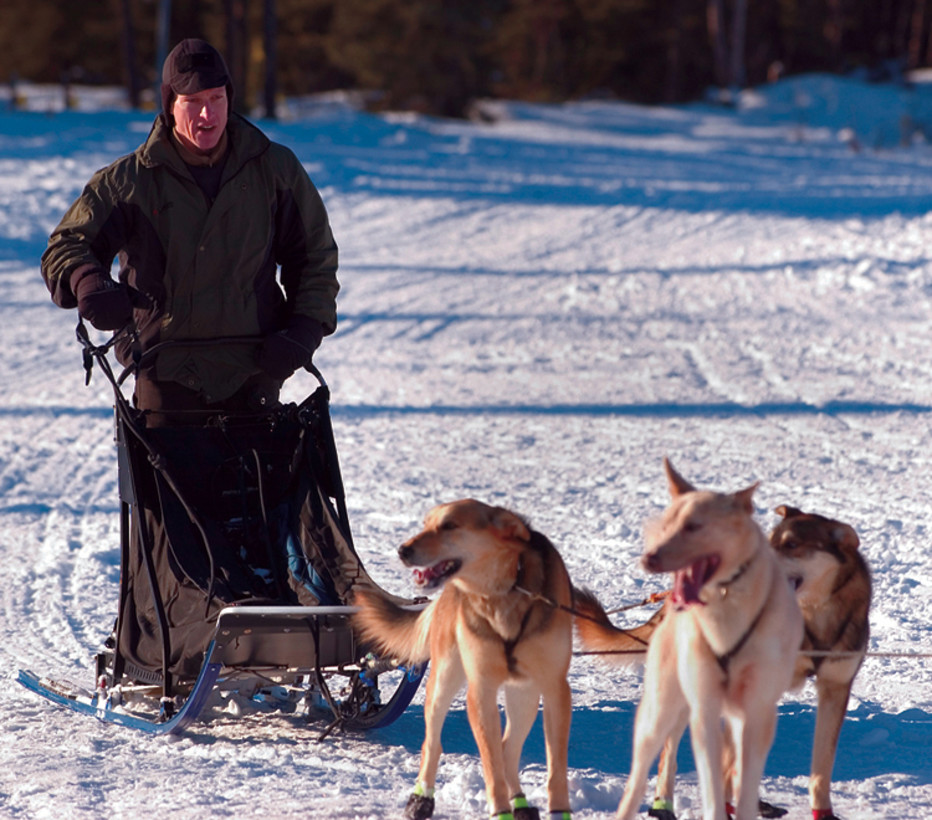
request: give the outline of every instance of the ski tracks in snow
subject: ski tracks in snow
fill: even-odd
[[[660,461],[665,454],[696,485],[730,491],[761,481],[754,500],[763,527],[774,523],[773,507],[786,502],[854,524],[876,578],[871,650],[927,651],[932,526],[930,301],[929,218],[918,203],[930,186],[922,151],[856,156],[809,129],[804,142],[786,143],[787,123],[725,129],[738,113],[594,105],[515,108],[514,119],[487,127],[340,115],[278,126],[323,187],[341,253],[340,326],[315,357],[332,389],[335,430],[359,553],[377,582],[403,595],[414,591],[395,551],[434,503],[468,495],[516,509],[557,544],[576,583],[596,589],[609,607],[633,603],[664,585],[638,568],[644,525],[668,502]],[[47,232],[93,169],[145,138],[142,120],[108,120],[108,157],[101,158],[101,122],[84,116],[70,129],[29,118],[23,136],[0,139],[0,213],[0,278],[6,298],[0,309],[0,494],[3,660],[90,682],[90,657],[113,623],[119,569],[116,476],[109,388],[97,374],[86,389],[72,315],[50,306],[36,268]],[[423,723],[419,698],[395,726],[367,738],[335,736],[320,747],[298,717],[213,713],[211,722],[168,744],[107,729],[39,703],[11,683],[0,717],[11,738],[8,773],[0,779],[0,814],[49,817],[63,806],[121,816],[326,816],[355,819],[398,815],[414,779]],[[932,806],[921,750],[928,744],[928,667],[907,659],[868,659],[857,682],[839,760],[839,813],[853,820],[913,817]],[[608,816],[623,788],[639,678],[580,658],[574,661],[573,791],[580,820]],[[812,695],[810,688],[785,702],[766,794],[803,817]],[[448,721],[438,806],[451,819],[483,812],[482,778],[460,700]],[[697,816],[696,775],[686,766],[679,790],[682,820]],[[537,800],[544,783],[539,738],[531,737],[528,791]],[[303,397],[306,381],[289,385],[287,397]],[[617,618],[631,625],[646,615],[639,610]],[[758,191],[743,177],[752,164]]]

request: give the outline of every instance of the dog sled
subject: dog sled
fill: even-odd
[[[298,712],[322,719],[321,740],[334,730],[366,730],[390,724],[403,712],[416,692],[424,671],[379,656],[358,639],[351,626],[353,593],[361,588],[385,594],[365,571],[353,543],[329,411],[329,389],[317,368],[308,368],[319,384],[304,401],[249,415],[215,415],[196,425],[148,426],[144,415],[124,397],[122,383],[171,343],[134,355],[134,362],[117,377],[110,365],[109,352],[118,343],[132,343],[131,331],[116,334],[102,346],[93,344],[82,322],[77,327],[88,381],[95,366],[113,386],[119,487],[121,567],[117,613],[113,630],[96,659],[92,688],[19,671],[19,682],[53,702],[98,719],[157,734],[179,734],[210,705]],[[208,340],[241,344],[249,339]]]

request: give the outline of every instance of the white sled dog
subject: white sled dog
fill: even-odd
[[[752,516],[752,497],[757,484],[731,495],[697,490],[664,461],[672,502],[657,523],[649,528],[642,564],[649,572],[674,572],[673,591],[657,624],[649,634],[643,696],[636,715],[631,773],[616,816],[621,820],[632,820],[640,807],[651,765],[670,735],[678,733],[688,719],[702,798],[704,820],[722,820],[725,816],[723,761],[726,731],[736,758],[732,778],[736,820],[752,820],[757,816],[759,783],[774,734],[777,701],[790,685],[803,633],[803,620],[785,571]],[[604,650],[607,640],[596,623],[576,619],[583,646]]]
[[[570,818],[567,772],[568,743],[571,713],[571,692],[566,678],[572,654],[572,585],[562,560],[550,542],[514,513],[469,499],[436,506],[427,514],[423,531],[398,548],[401,561],[415,569],[416,584],[427,591],[444,586],[439,596],[420,612],[403,609],[373,592],[359,591],[353,602],[360,607],[353,620],[362,638],[387,654],[407,662],[431,662],[425,701],[425,734],[417,785],[405,808],[408,820],[423,820],[433,815],[435,781],[441,750],[441,729],[453,698],[465,683],[467,715],[480,752],[490,814],[522,820],[539,818],[538,810],[527,805],[519,781],[520,754],[542,700],[548,767],[547,787],[551,818]],[[503,686],[506,722],[503,738],[497,700]]]
[[[831,778],[840,733],[852,685],[868,648],[871,581],[869,568],[859,551],[860,541],[851,525],[783,504],[774,511],[782,517],[770,535],[770,543],[786,569],[804,619],[804,637],[790,689],[800,688],[807,677],[814,678],[818,700],[809,785],[811,810],[814,820],[838,820],[831,807]],[[577,593],[576,606],[588,619],[576,622],[581,633],[587,632],[588,643],[616,656],[615,664],[636,661],[638,643],[646,644],[665,611],[658,612],[650,621],[629,631],[612,627],[603,608],[591,593]],[[654,802],[650,815],[661,820],[676,820],[673,810],[673,792],[676,769],[676,751],[686,724],[686,720],[668,739],[661,755]],[[761,800],[759,811],[761,817],[780,817],[788,813]],[[726,800],[731,798],[726,778]]]
[[[804,637],[790,689],[800,688],[807,677],[814,678],[818,703],[809,782],[809,800],[814,820],[838,820],[832,808],[831,783],[839,736],[854,681],[866,653],[870,634],[871,572],[859,550],[860,540],[852,525],[783,504],[774,510],[782,518],[770,534],[770,543],[782,561],[803,616]],[[591,592],[576,592],[576,607],[587,619],[576,621],[581,633],[586,632],[587,644],[617,657],[616,665],[638,661],[638,647],[647,643],[665,612],[661,610],[646,623],[628,631],[612,626],[602,606]],[[673,787],[676,774],[676,750],[686,726],[686,721],[669,737],[661,753],[654,804],[649,814],[662,820],[677,820],[673,810]],[[761,801],[759,807],[760,817],[782,817],[787,811]],[[731,799],[725,779],[726,800]]]

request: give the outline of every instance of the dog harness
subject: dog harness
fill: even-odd
[[[735,645],[726,653],[722,655],[717,655],[713,654],[720,667],[725,675],[727,681],[730,662],[740,651],[746,643],[758,625],[763,615],[766,608],[766,603],[761,607],[757,615],[751,623],[748,628]]]
[[[542,564],[546,564],[548,552],[554,549],[550,541],[541,533],[531,530],[527,548],[519,558],[515,580],[510,591],[518,592],[531,598],[532,602],[524,614],[517,633],[513,638],[506,639],[499,635],[503,642],[509,673],[516,674],[514,654],[515,648],[525,636],[537,603],[542,603],[552,610],[559,609],[572,612],[571,610],[544,595],[544,590],[536,591],[527,589],[525,577],[526,571],[524,558],[527,550],[531,550],[537,554]],[[548,614],[539,626],[543,626],[552,615]]]
[[[509,639],[502,638],[509,672],[515,674],[516,670],[514,650],[523,638],[535,608],[535,604],[533,601],[524,614],[517,633],[513,638]],[[535,550],[543,562],[545,549],[549,544],[543,536],[531,530],[531,537],[527,547]],[[515,581],[511,590],[525,592],[525,554],[523,551],[519,559]]]
[[[713,654],[727,680],[730,663],[750,638],[763,616],[766,606],[766,600],[747,629],[732,648],[727,652],[721,655]],[[756,552],[740,566],[730,578],[718,584],[722,598],[726,597],[731,586],[741,578],[748,570],[759,554]]]

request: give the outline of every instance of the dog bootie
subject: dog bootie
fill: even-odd
[[[528,802],[524,794],[518,793],[513,798],[513,814],[514,820],[540,820],[540,815],[539,810],[531,806]]]
[[[651,808],[648,813],[649,816],[662,820],[676,820],[676,816],[673,810],[673,805],[672,801],[665,800],[658,798],[655,799]]]
[[[433,795],[435,789],[424,786],[419,782],[410,796],[406,805],[405,812],[405,816],[406,820],[426,820],[432,816],[435,808],[435,801]]]
[[[785,816],[788,812],[788,810],[773,805],[763,800],[759,800],[759,816],[765,818],[779,818]]]

